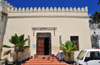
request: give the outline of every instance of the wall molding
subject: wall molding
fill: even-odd
[[[58,8],[56,7],[53,8],[53,7],[48,8],[50,7],[43,8],[45,7],[39,8],[41,7],[36,7],[32,8],[34,7],[28,8],[30,7],[24,8],[25,7],[21,8],[21,7],[18,8],[11,6],[9,7],[8,8],[8,12],[11,13],[18,13],[31,12],[78,12],[76,13],[80,12],[84,12],[87,13],[88,11],[88,7],[86,6],[85,8],[81,7],[83,8],[78,7],[77,10],[75,6],[74,8],[70,7],[71,8],[65,7],[67,8],[61,7],[63,8],[59,7]]]

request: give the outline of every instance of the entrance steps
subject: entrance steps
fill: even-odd
[[[67,65],[65,62],[59,61],[53,57],[49,56],[38,56],[34,58],[33,58],[28,61],[27,61],[24,63],[20,65]]]

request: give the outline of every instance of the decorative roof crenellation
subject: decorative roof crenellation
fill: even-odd
[[[38,7],[39,8],[35,7],[34,8],[30,7],[32,8],[27,7],[26,10],[23,6],[23,8],[19,7],[20,8],[15,9],[16,7],[11,6],[9,7],[8,8],[8,12],[11,13],[15,12],[16,9],[16,12],[87,12],[88,10],[87,5],[85,8],[81,7],[83,8],[78,7],[76,10],[76,7],[72,8],[73,7],[67,8],[69,7],[63,8],[65,7],[60,8],[62,7],[58,7],[58,10],[57,7],[54,7],[54,10],[53,7],[48,8],[50,7],[46,7],[46,10],[43,6],[42,8]]]
[[[85,8],[81,7],[83,8],[77,7],[79,8],[73,7],[75,8],[69,7],[71,8],[65,7],[67,8],[63,7],[57,7],[59,8],[56,7],[52,8],[54,7],[49,7],[51,8],[47,7],[46,8],[44,7],[33,7],[35,8],[31,7],[32,8],[26,7],[28,8],[22,7],[24,8],[18,7],[20,8],[13,7],[13,5],[9,5],[11,4],[6,2],[8,1],[5,1],[5,5],[6,3],[8,7],[8,13],[13,13],[17,12],[15,13],[24,12],[88,12],[88,7],[86,6]]]

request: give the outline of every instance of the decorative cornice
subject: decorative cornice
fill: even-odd
[[[43,6],[42,8],[38,7],[37,9],[37,7],[31,8],[33,7],[29,8],[27,6],[26,10],[23,6],[23,8],[20,7],[18,8],[11,6],[9,7],[8,8],[8,12],[11,13],[18,13],[31,12],[88,12],[88,7],[86,6],[85,8],[81,7],[83,8],[78,7],[77,10],[75,6],[74,8],[70,7],[71,8],[65,7],[67,8],[61,7],[63,8],[59,7],[58,8],[56,7],[53,8],[53,7],[48,8],[50,7],[46,7],[46,10]]]
[[[34,18],[32,17],[37,18],[45,18],[43,17],[48,18],[88,18],[88,16],[80,16],[82,17],[78,16],[8,16],[8,18]]]

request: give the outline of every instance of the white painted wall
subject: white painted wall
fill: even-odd
[[[80,50],[84,49],[88,49],[91,48],[90,36],[90,32],[89,27],[88,18],[76,18],[60,17],[34,17],[30,18],[31,17],[27,18],[10,18],[8,19],[8,23],[6,33],[4,39],[4,44],[11,45],[9,42],[9,40],[13,34],[14,35],[16,32],[18,35],[25,34],[25,37],[28,38],[27,35],[28,34],[30,35],[31,45],[31,47],[29,51],[30,51],[31,57],[34,54],[36,54],[36,49],[33,49],[33,44],[36,44],[36,34],[39,32],[50,32],[51,34],[51,40],[52,54],[57,54],[57,53],[62,51],[60,50],[59,49],[59,45],[60,47],[59,40],[59,34],[62,34],[62,43],[64,43],[68,40],[70,40],[70,36],[79,36],[79,51],[76,51],[74,56],[74,60],[78,54]],[[54,31],[50,30],[44,31],[45,30],[41,31],[42,30],[35,31],[35,36],[33,36],[33,32],[32,27],[57,27],[57,30],[55,32],[55,37],[54,35]],[[23,58],[25,59],[25,56],[28,57],[28,54],[25,55],[24,54],[21,58],[20,56],[20,61],[22,57]],[[6,50],[8,49],[3,49],[3,53]]]
[[[20,8],[18,9],[14,7],[8,3],[7,5],[8,7],[8,21],[6,33],[4,39],[4,43],[2,43],[8,45],[12,46],[9,42],[9,40],[13,34],[14,35],[16,32],[18,35],[25,34],[26,39],[27,38],[27,34],[31,35],[30,36],[31,45],[30,49],[27,49],[25,53],[19,54],[19,61],[21,61],[31,56],[33,56],[33,54],[36,54],[36,49],[33,49],[33,44],[36,44],[36,34],[39,32],[48,32],[51,33],[52,37],[51,35],[51,40],[52,54],[57,54],[57,53],[62,51],[60,50],[59,49],[59,45],[60,47],[59,40],[59,35],[62,34],[62,43],[64,43],[68,40],[70,40],[70,36],[79,36],[79,51],[78,51],[75,52],[73,57],[72,60],[76,60],[75,59],[78,54],[80,50],[84,49],[88,49],[91,48],[90,35],[90,33],[88,19],[89,21],[88,16],[87,11],[88,13],[88,9],[87,7],[83,8],[76,8],[78,9],[70,7],[68,10],[67,6],[65,10],[65,8],[58,8],[57,10],[56,6],[53,10],[52,6],[49,10],[48,6],[46,9],[42,8],[43,9],[39,8],[33,8],[35,9],[31,8],[30,9],[28,8],[22,8],[22,9]],[[47,31],[42,30],[42,31],[41,30],[35,31],[35,36],[33,36],[33,32],[32,27],[57,27],[57,30],[55,32],[55,37],[54,35],[54,31],[50,30],[45,30]],[[12,51],[13,55],[11,58],[9,55],[5,57],[8,57],[10,61],[16,60],[15,59],[15,54],[13,48]],[[2,53],[7,50],[9,49],[3,48],[3,52]],[[2,59],[4,58],[2,55]]]

